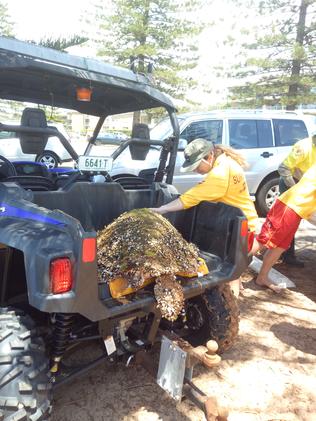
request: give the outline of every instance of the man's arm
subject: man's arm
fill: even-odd
[[[294,179],[292,175],[291,169],[284,164],[284,162],[282,162],[279,167],[278,170],[278,171],[280,175],[283,179],[287,187],[291,187],[296,184]]]
[[[150,208],[152,211],[160,214],[164,214],[169,212],[173,212],[181,210],[185,209],[184,208],[184,206],[181,200],[180,199],[176,199],[171,202],[167,204],[157,208]]]
[[[285,159],[280,165],[278,169],[279,174],[283,179],[287,187],[291,187],[296,184],[295,179],[294,181],[293,175],[299,163],[301,163],[306,157],[306,153],[304,149],[304,144],[302,144],[302,141],[298,141],[298,142],[294,144],[289,154]]]

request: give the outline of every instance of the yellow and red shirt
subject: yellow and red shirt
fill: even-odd
[[[244,173],[242,168],[235,160],[223,153],[216,160],[213,167],[209,172],[203,181],[190,189],[179,197],[185,209],[192,207],[203,201],[221,202],[230,205],[234,206],[242,210],[248,221],[249,231],[255,231],[258,219],[254,204],[249,194]]]
[[[281,195],[278,199],[293,210],[302,218],[307,219],[316,209],[316,163],[307,170],[297,184],[293,186]]]

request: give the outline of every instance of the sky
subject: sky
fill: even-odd
[[[27,39],[38,40],[44,38],[63,36],[68,36],[81,33],[83,24],[81,19],[92,0],[6,0],[9,13],[15,25],[15,31],[17,38],[27,40]],[[231,32],[232,22],[232,3],[229,7],[224,0],[215,0],[214,6],[201,10],[197,15],[197,19],[207,21],[216,21],[216,27],[207,27],[201,35],[199,41],[199,45],[201,58],[197,67],[192,73],[192,77],[200,81],[202,86],[189,94],[191,100],[202,102],[204,108],[215,101],[224,101],[227,96],[227,79],[216,76],[212,68],[214,64],[219,64],[220,61],[225,61],[226,66],[233,62],[233,55],[229,48],[222,45],[223,37]],[[94,55],[94,51],[80,47],[69,51],[74,54],[92,56]],[[205,93],[203,85],[209,88],[212,93]]]
[[[15,23],[15,30],[18,38],[37,40],[46,36],[70,35],[74,33],[80,33],[81,28],[80,17],[84,12],[88,6],[89,0],[26,0],[6,0],[10,15]]]

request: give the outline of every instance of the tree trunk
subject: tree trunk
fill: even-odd
[[[143,16],[143,26],[144,28],[148,28],[149,23],[149,19],[150,1],[147,0],[144,6],[145,6],[145,12]],[[138,64],[138,72],[140,73],[144,73],[145,71],[145,57],[141,54],[137,56],[139,61]],[[136,110],[133,114],[133,128],[135,124],[141,123],[141,112]],[[145,46],[147,41],[147,32],[145,31],[141,36],[139,40],[140,47],[141,46]]]
[[[286,110],[295,110],[298,104],[299,81],[302,63],[302,59],[296,59],[295,57],[292,61],[292,66],[291,73],[287,98]],[[303,46],[304,39],[305,35],[305,30],[307,9],[309,5],[309,0],[301,0],[301,3],[299,11],[299,18],[297,26],[296,41],[296,45]]]
[[[133,114],[133,121],[132,125],[134,128],[134,125],[140,123],[141,121],[141,112],[139,111],[135,111]]]

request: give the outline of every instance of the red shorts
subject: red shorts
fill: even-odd
[[[285,249],[289,248],[302,218],[297,213],[277,199],[275,203],[269,212],[259,234],[256,239],[259,243],[270,249],[278,247]]]

